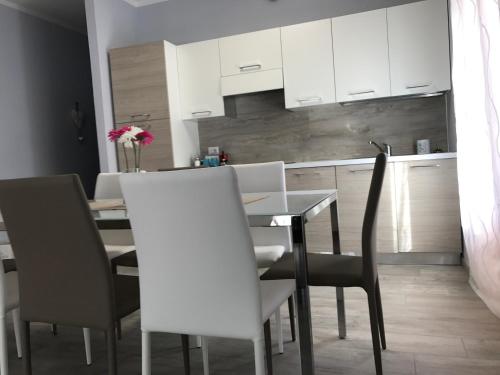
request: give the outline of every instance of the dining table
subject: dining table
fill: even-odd
[[[308,278],[306,225],[324,210],[329,209],[331,221],[332,250],[333,254],[340,254],[340,247],[337,202],[337,190],[308,190],[306,191],[268,192],[242,194],[242,200],[250,227],[288,227],[291,231],[292,247],[295,264],[296,298],[301,370],[301,375],[314,375],[315,370],[310,298]],[[125,230],[131,228],[126,206],[121,200],[102,200],[89,202],[92,213],[98,228],[103,230],[110,229],[117,230],[121,229]],[[340,337],[345,338],[345,312],[343,288],[336,288],[337,304]],[[0,217],[0,245],[9,243],[5,227]],[[0,255],[4,258],[9,257],[4,250]]]

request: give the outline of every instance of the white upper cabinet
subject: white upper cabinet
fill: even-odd
[[[232,95],[283,88],[280,28],[272,29],[249,33],[232,36],[219,39],[219,43],[221,62],[221,72],[222,78],[221,82],[223,95]]]
[[[335,86],[332,44],[331,21],[328,19],[284,27],[281,30],[281,36],[283,60],[283,68],[286,108],[295,108],[335,102]]]
[[[210,40],[201,42],[187,44],[178,46],[177,51],[179,83],[182,117],[185,120],[189,120],[209,117],[224,116],[224,104],[221,92],[220,75],[220,60],[218,40]]]
[[[333,18],[332,23],[333,46],[336,82],[336,91],[337,101],[342,102],[390,96],[390,86],[387,31],[386,8],[373,11]]]
[[[419,2],[388,8],[388,32],[391,75],[392,95],[396,96],[449,90],[451,86],[450,81],[450,65],[447,4],[447,0],[428,0]]]

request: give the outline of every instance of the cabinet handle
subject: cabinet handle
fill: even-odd
[[[350,170],[348,171],[352,173],[365,172],[371,172],[375,169],[371,168],[369,169],[362,169]]]
[[[239,67],[240,71],[244,72],[245,71],[250,71],[259,70],[262,68],[262,64],[258,63],[255,64],[244,65],[240,65]]]
[[[144,117],[148,118],[152,115],[149,113],[143,113],[139,114],[131,114],[130,117],[131,119],[135,119],[139,117]]]
[[[195,117],[206,116],[204,115],[208,116],[212,114],[212,112],[211,110],[208,110],[204,111],[197,111],[190,113],[193,114],[191,115]]]
[[[301,105],[304,104],[320,102],[322,101],[322,98],[318,96],[313,96],[315,97],[303,98],[298,98],[296,99]]]
[[[374,94],[375,92],[375,90],[373,89],[370,89],[366,90],[351,92],[347,93],[352,96],[366,94]]]
[[[412,165],[409,167],[413,169],[418,168],[438,168],[441,166],[438,164],[434,164],[430,165]]]
[[[410,84],[406,85],[406,89],[413,89],[429,87],[433,84],[431,83],[423,83],[419,84]]]

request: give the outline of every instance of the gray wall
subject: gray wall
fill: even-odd
[[[138,8],[138,40],[145,42],[165,39],[175,44],[204,40],[268,28],[293,24],[398,5],[412,2],[417,0],[280,0],[276,1],[264,0],[170,0],[166,2]]]
[[[432,149],[439,148],[447,152],[446,106],[444,96],[429,98],[367,102],[342,106],[338,104],[314,107],[308,110],[290,111],[284,109],[283,92],[281,90],[249,95],[244,95],[226,99],[227,109],[235,112],[233,117],[199,120],[200,145],[202,153],[206,155],[208,146],[218,146],[231,155],[231,161],[235,163],[247,163],[280,160],[292,162],[370,157],[375,155],[376,149],[367,142],[372,139],[381,144],[385,142],[393,145],[394,155],[414,154],[416,139],[430,139]]]
[[[0,179],[63,173],[79,173],[84,181],[89,193],[99,167],[97,150],[90,66],[87,39],[84,35],[68,30],[5,6],[0,6]],[[82,110],[86,112],[85,142],[81,145],[77,140],[77,134],[69,116],[75,101],[80,101]]]

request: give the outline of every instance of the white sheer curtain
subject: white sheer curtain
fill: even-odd
[[[496,315],[500,317],[500,125],[499,121],[500,111],[500,13],[498,0],[450,0],[451,21],[453,44],[453,77],[454,101],[457,133],[458,169],[462,222],[468,262],[470,269],[470,283],[476,292]]]

